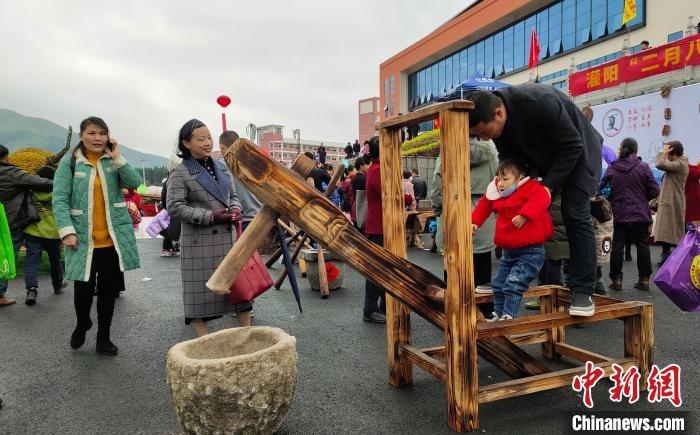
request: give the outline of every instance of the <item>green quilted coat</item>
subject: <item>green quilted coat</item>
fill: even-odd
[[[61,160],[54,178],[53,197],[53,208],[61,239],[73,233],[78,237],[78,246],[76,250],[66,249],[65,264],[66,279],[78,281],[88,281],[94,248],[91,231],[93,218],[93,188],[96,168],[87,160],[80,149],[74,151],[75,159],[75,169],[71,168],[71,152]],[[99,160],[97,171],[100,176],[103,193],[106,202],[105,207],[109,232],[118,255],[121,271],[131,270],[140,267],[132,221],[120,188],[137,188],[141,182],[140,174],[122,156],[115,161],[105,154]]]

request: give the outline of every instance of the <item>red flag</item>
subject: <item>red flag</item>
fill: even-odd
[[[533,27],[531,36],[530,51],[529,58],[528,69],[538,66],[538,60],[540,52],[540,48],[535,28]]]

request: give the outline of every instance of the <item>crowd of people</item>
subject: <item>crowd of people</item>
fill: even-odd
[[[602,268],[610,261],[609,289],[620,292],[625,286],[622,272],[626,243],[636,246],[638,277],[633,287],[647,291],[653,273],[649,245],[649,234],[662,246],[661,265],[684,236],[686,223],[700,219],[696,198],[700,192],[700,167],[688,164],[681,142],[668,142],[658,156],[654,165],[665,174],[660,187],[647,164],[639,158],[635,138],[624,139],[617,151],[609,150],[591,124],[591,108],[578,109],[569,98],[547,85],[525,84],[490,92],[478,91],[468,96],[476,105],[470,117],[470,164],[474,275],[478,293],[493,293],[494,303],[480,308],[490,322],[511,319],[518,315],[523,293],[536,278],[540,284],[566,285],[572,292],[570,315],[589,316],[596,312],[592,294],[605,294]],[[43,250],[49,254],[53,293],[62,294],[67,279],[73,281],[76,324],[69,341],[71,348],[80,349],[93,325],[91,314],[92,299],[97,296],[97,352],[107,355],[118,354],[110,333],[115,300],[124,289],[124,272],[139,267],[139,255],[124,189],[134,189],[142,182],[137,170],[124,159],[117,140],[110,136],[107,124],[101,118],[89,117],[80,124],[80,143],[60,161],[57,170],[47,165],[34,176],[8,163],[8,148],[0,146],[0,198],[6,209],[15,255],[23,243],[26,247],[26,305],[38,302],[37,270]],[[163,236],[162,257],[180,256],[184,320],[199,337],[208,333],[207,321],[234,314],[240,327],[250,325],[254,300],[230,305],[228,298],[209,291],[205,284],[237,239],[237,227],[244,231],[263,204],[229,171],[224,161],[213,157],[214,142],[207,126],[195,118],[180,127],[176,155],[170,159],[160,201],[170,223],[159,233]],[[306,156],[317,162],[308,177],[319,192],[331,191],[329,197],[370,241],[383,246],[382,189],[379,140],[376,136],[361,146],[358,141],[345,147],[350,164],[336,185],[329,187],[335,167],[325,162],[324,146]],[[428,185],[416,169],[402,171],[405,209],[412,212],[428,195]],[[386,322],[384,289],[366,280],[362,318],[373,323]],[[430,197],[437,221],[435,243],[439,252],[444,249],[441,163],[438,157]],[[224,131],[218,141],[223,155],[239,137],[234,131]],[[5,295],[8,283],[0,280],[0,307],[15,303]],[[491,257],[498,251],[499,263],[495,277],[491,273]],[[603,159],[608,167],[601,175]]]

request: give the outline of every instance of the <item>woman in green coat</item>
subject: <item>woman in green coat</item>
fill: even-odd
[[[74,350],[84,345],[86,332],[93,326],[90,316],[93,294],[97,290],[97,303],[98,325],[96,352],[107,355],[116,355],[119,349],[110,341],[110,330],[115,300],[120,291],[124,290],[124,271],[139,268],[139,259],[131,220],[120,188],[136,188],[142,182],[139,174],[122,156],[118,142],[110,137],[107,125],[100,117],[90,117],[80,122],[80,142],[73,151],[60,162],[54,179],[53,206],[60,237],[67,250],[65,256],[66,278],[75,281],[74,301],[77,324],[71,336],[70,345]]]

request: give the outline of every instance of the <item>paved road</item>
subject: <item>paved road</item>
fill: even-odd
[[[160,243],[155,240],[139,240],[143,268],[127,274],[127,291],[117,303],[112,340],[121,348],[118,357],[103,357],[94,352],[95,328],[89,332],[86,346],[73,352],[67,343],[74,324],[71,286],[64,295],[49,295],[50,283],[43,277],[37,306],[28,307],[21,303],[0,310],[0,395],[6,403],[0,414],[0,433],[16,434],[61,433],[121,433],[168,434],[180,432],[165,380],[165,354],[177,342],[195,337],[192,330],[183,324],[178,259],[159,257]],[[397,389],[387,385],[384,327],[360,321],[364,279],[349,269],[343,290],[332,292],[330,299],[321,300],[301,278],[303,314],[299,314],[287,283],[280,291],[270,290],[256,302],[254,324],[277,326],[297,337],[300,360],[298,384],[294,401],[280,432],[294,434],[331,433],[447,433],[445,385],[416,368],[413,386]],[[660,365],[679,363],[683,370],[683,410],[691,412],[698,421],[700,396],[697,356],[699,316],[681,313],[655,288],[650,293],[626,289],[619,297],[655,303],[656,362]],[[488,433],[558,433],[565,429],[567,412],[582,410],[581,399],[568,387],[496,402],[480,406],[481,428]],[[615,357],[622,354],[622,322],[610,321],[579,329],[567,328],[567,341]],[[626,410],[673,410],[668,403],[650,405],[643,398],[636,406],[613,404],[607,397],[608,382],[602,382],[594,389],[595,411]],[[413,325],[414,342],[419,346],[441,345],[443,335],[428,323],[414,316]],[[441,257],[413,249],[410,259],[441,275]],[[506,379],[504,375],[482,360],[479,380],[483,384]],[[23,300],[23,283],[14,281],[8,295]],[[217,330],[235,325],[234,319],[227,317],[211,324]],[[634,276],[632,263],[624,263],[630,285]],[[539,356],[539,347],[531,346],[532,355]],[[566,361],[549,365],[568,368]]]

